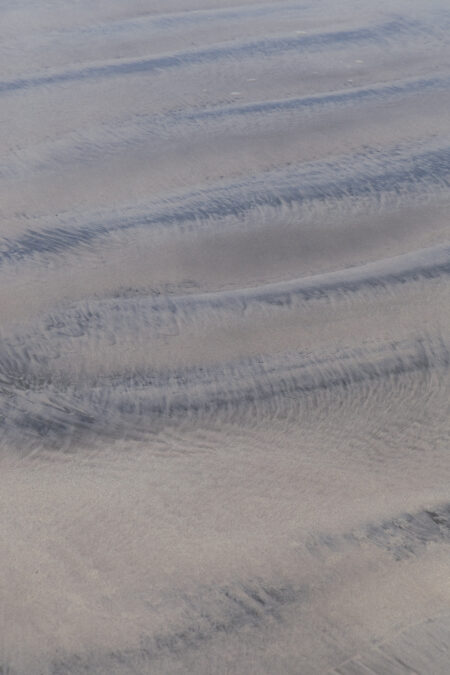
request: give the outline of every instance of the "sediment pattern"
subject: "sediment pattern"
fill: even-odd
[[[450,124],[450,12],[446,0],[305,1],[177,0],[86,2],[4,2],[0,9],[0,497],[1,509],[0,672],[11,675],[146,674],[213,674],[446,675],[449,671],[450,447]]]

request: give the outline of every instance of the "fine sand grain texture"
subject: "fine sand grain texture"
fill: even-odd
[[[450,6],[446,0],[2,0],[0,10],[0,675],[446,675],[450,674]]]

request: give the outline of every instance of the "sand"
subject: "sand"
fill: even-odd
[[[301,0],[152,0],[14,1],[0,6],[0,673],[11,675],[226,675],[447,675],[450,671],[450,220],[450,42],[450,12],[447,0]]]

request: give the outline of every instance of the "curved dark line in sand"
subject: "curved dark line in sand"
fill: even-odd
[[[146,74],[172,68],[216,62],[228,58],[249,58],[262,55],[268,57],[291,52],[346,46],[350,43],[357,44],[391,39],[406,33],[414,35],[428,29],[418,22],[397,19],[380,25],[374,28],[363,28],[338,32],[321,33],[313,35],[269,38],[241,44],[211,47],[203,49],[110,64],[86,67],[82,69],[45,75],[38,75],[7,81],[0,82],[0,94],[38,87],[120,76]]]
[[[385,85],[376,85],[368,87],[355,88],[344,90],[294,98],[257,102],[211,109],[197,112],[176,114],[172,116],[177,120],[195,121],[212,120],[218,120],[229,117],[249,116],[259,114],[267,114],[335,106],[355,103],[376,102],[391,98],[439,89],[448,89],[450,82],[450,76],[436,76],[427,78],[411,79],[392,83]]]
[[[275,623],[282,624],[285,609],[298,607],[300,612],[302,604],[314,596],[316,590],[302,581],[300,572],[299,580],[274,583],[260,578],[215,588],[206,586],[197,588],[195,593],[179,593],[179,607],[186,607],[185,614],[189,614],[190,622],[180,623],[170,631],[141,636],[140,647],[86,655],[72,655],[54,660],[50,672],[54,675],[76,675],[80,673],[96,672],[97,668],[125,668],[124,672],[135,672],[134,668],[150,667],[162,659],[179,658],[189,652],[194,652],[215,640],[224,637],[228,639],[243,629],[261,632]],[[402,514],[391,520],[366,525],[339,536],[317,535],[314,545],[307,545],[312,555],[326,561],[336,550],[343,555],[362,545],[376,547],[399,562],[406,558],[421,556],[430,544],[446,546],[450,543],[450,504],[441,504],[432,509]],[[345,664],[358,666],[358,658],[352,657],[332,671],[336,673],[365,672],[344,669]],[[395,654],[387,648],[384,660],[389,664],[389,659],[395,659]],[[433,617],[430,621],[438,622],[441,617]],[[414,626],[406,626],[400,635]],[[416,672],[411,668],[405,668],[405,672]],[[383,644],[388,645],[389,638]]]
[[[338,177],[345,171],[342,160],[333,166],[318,162],[281,173],[277,171],[252,179],[246,184],[240,183],[189,194],[182,198],[173,199],[173,203],[159,208],[155,205],[154,214],[119,219],[103,220],[80,227],[62,226],[40,230],[30,230],[14,240],[5,239],[0,254],[0,265],[10,261],[17,262],[31,258],[36,254],[55,254],[72,249],[118,231],[124,231],[139,227],[190,227],[200,221],[230,217],[242,218],[246,214],[256,208],[275,208],[299,206],[315,201],[322,203],[328,200],[356,199],[366,197],[376,197],[384,193],[398,195],[429,185],[450,187],[450,146],[413,154],[405,159],[392,159],[388,156],[383,159],[388,166],[384,171],[376,156],[372,170],[359,171],[343,178]],[[317,174],[324,170],[335,174],[335,180],[316,179]]]

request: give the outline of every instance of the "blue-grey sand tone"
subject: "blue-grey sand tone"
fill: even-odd
[[[450,675],[450,2],[443,0],[1,0],[0,21],[0,675]]]

